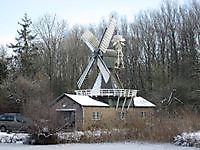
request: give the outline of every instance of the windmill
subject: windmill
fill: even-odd
[[[94,85],[95,87],[95,84],[100,84],[102,76],[106,84],[109,80],[111,76],[111,74],[106,64],[103,59],[103,54],[106,53],[112,37],[115,29],[116,24],[116,20],[112,17],[111,18],[109,24],[106,28],[100,41],[88,30],[85,31],[81,37],[81,38],[89,48],[91,50],[92,54],[92,56],[87,66],[82,74],[79,79],[77,83],[79,89],[80,89],[87,75],[91,69],[94,63],[95,64],[97,65],[99,70],[99,74],[96,81]],[[97,85],[96,86],[97,88]]]
[[[118,70],[124,67],[123,58],[122,48],[124,44],[125,40],[122,36],[118,34],[113,36],[115,29],[116,25],[116,21],[112,16],[103,34],[100,41],[88,30],[85,31],[81,37],[90,50],[92,54],[92,56],[87,66],[80,77],[77,83],[79,90],[75,90],[77,95],[85,95],[90,96],[95,99],[109,104],[112,107],[116,107],[117,111],[120,107],[123,112],[125,108],[129,109],[133,103],[133,98],[137,95],[137,90],[131,89],[124,89],[121,84],[119,78],[116,73],[116,69]],[[98,75],[92,89],[80,89],[87,75],[91,69],[94,65],[95,63],[99,71]],[[109,49],[110,42],[112,42],[114,49]]]

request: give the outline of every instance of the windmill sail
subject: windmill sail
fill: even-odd
[[[93,53],[92,58],[89,63],[88,65],[79,79],[77,83],[79,90],[86,77],[91,68],[94,63],[95,62],[96,62],[101,74],[102,75],[105,82],[106,83],[107,83],[110,77],[110,72],[103,59],[102,58],[102,52],[104,53],[106,52],[109,45],[115,29],[116,24],[116,20],[113,18],[111,18],[110,22],[103,35],[100,42],[97,39],[89,30],[86,30],[83,34],[81,38],[87,45]]]
[[[81,37],[81,38],[86,44],[93,52],[98,48],[99,42],[93,34],[88,30],[86,30]]]
[[[99,49],[103,51],[105,53],[107,48],[108,48],[110,42],[114,32],[116,24],[116,20],[113,18],[112,17],[109,25],[105,30],[104,34],[100,43]]]
[[[106,65],[100,56],[98,56],[97,61],[97,65],[103,77],[105,82],[107,83],[110,77],[110,72]]]
[[[99,73],[95,82],[91,91],[92,95],[100,95],[100,91],[102,82],[102,77],[101,73]]]
[[[89,63],[81,76],[78,81],[77,84],[79,88],[79,90],[82,84],[85,79],[86,76],[90,70],[95,61],[96,60],[92,57]]]

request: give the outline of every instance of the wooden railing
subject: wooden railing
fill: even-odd
[[[75,90],[76,94],[77,95],[92,96],[111,96],[126,97],[135,97],[137,93],[137,90],[129,89],[99,89],[101,90],[97,93],[93,93],[91,89],[85,89],[81,90]]]

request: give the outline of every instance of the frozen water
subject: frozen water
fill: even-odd
[[[80,150],[78,149],[85,150],[108,150],[112,149],[119,150],[196,150],[196,148],[188,147],[184,147],[176,146],[172,144],[168,144],[162,143],[157,144],[141,142],[129,142],[125,143],[110,143],[92,144],[69,144],[51,145],[32,145],[14,144],[0,144],[0,150],[68,150]]]

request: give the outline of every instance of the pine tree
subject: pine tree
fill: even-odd
[[[0,47],[0,84],[2,84],[3,80],[6,79],[8,72],[7,61],[5,55],[6,55],[6,51],[5,51],[4,47]]]
[[[15,59],[18,69],[21,75],[25,77],[32,78],[33,78],[36,71],[37,70],[35,64],[34,66],[34,61],[37,55],[37,48],[34,43],[34,38],[35,40],[36,35],[32,35],[31,32],[30,28],[32,23],[31,19],[28,18],[27,15],[26,13],[24,16],[25,17],[21,19],[22,23],[18,22],[18,23],[22,28],[19,30],[17,30],[18,34],[18,37],[15,38],[17,42],[18,43],[14,44],[11,43],[8,47],[13,49],[13,52],[16,54]]]

